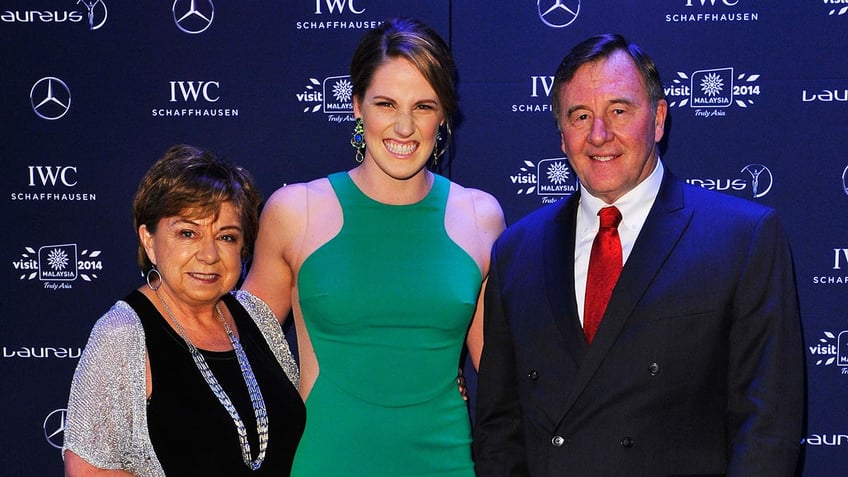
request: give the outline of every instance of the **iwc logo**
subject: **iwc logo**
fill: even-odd
[[[366,30],[375,28],[382,24],[382,20],[362,18],[367,10],[360,0],[315,0],[314,9],[309,17],[301,17],[295,23],[295,29],[300,30],[319,32],[334,30]]]
[[[206,79],[202,80],[175,80],[169,82],[167,105],[151,108],[151,117],[170,118],[178,117],[211,118],[238,118],[240,111],[236,108],[221,102],[222,83],[216,80]]]
[[[848,273],[845,272],[848,270],[848,248],[842,248],[836,247],[832,249],[832,266],[827,272],[818,272],[812,275],[811,279],[813,284],[827,286],[831,285],[842,286],[848,284]]]
[[[550,99],[554,81],[554,77],[546,75],[534,75],[530,77],[530,95],[520,103],[513,103],[510,110],[514,113],[534,113],[543,112],[548,114],[552,111]]]
[[[322,6],[327,6],[327,13],[335,13],[338,9],[338,13],[342,13],[346,10],[353,14],[361,14],[365,12],[365,8],[357,9],[354,3],[354,0],[324,0],[324,5],[322,5],[322,0],[315,0],[315,9],[314,14],[319,15],[323,14]]]
[[[581,5],[581,0],[537,0],[537,12],[540,19],[546,26],[553,28],[562,28],[571,25],[578,17]]]
[[[78,169],[77,165],[27,165],[26,183],[27,191],[11,192],[10,197],[12,201],[30,201],[34,202],[43,201],[96,201],[96,193],[86,191],[82,192],[77,191],[79,184]]]
[[[696,25],[706,23],[741,23],[759,21],[759,11],[745,10],[744,2],[740,0],[684,0],[682,5],[683,9],[665,14],[665,22]]]

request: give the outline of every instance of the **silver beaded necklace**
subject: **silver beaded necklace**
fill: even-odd
[[[217,303],[215,309],[233,347],[246,385],[248,390],[256,421],[259,440],[259,454],[255,460],[251,460],[251,451],[244,424],[232,402],[215,377],[203,356],[189,339],[184,329],[160,294],[156,291],[157,295],[162,303],[165,310],[176,327],[178,332],[185,342],[198,369],[212,391],[233,419],[240,441],[243,460],[246,466],[252,470],[256,470],[260,468],[265,458],[269,434],[268,417],[263,397],[249,362],[238,339],[234,334],[224,318]]]

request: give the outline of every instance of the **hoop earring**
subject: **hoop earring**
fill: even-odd
[[[355,126],[350,141],[351,146],[356,149],[355,159],[357,163],[362,163],[364,159],[364,155],[363,152],[366,146],[364,135],[364,127],[362,118],[360,117],[355,119]]]
[[[158,270],[154,264],[151,269],[147,272],[146,277],[147,285],[150,289],[154,291],[158,290],[161,285],[162,281],[161,273]],[[154,271],[156,275],[156,278],[152,278]],[[156,283],[154,287],[154,282]]]

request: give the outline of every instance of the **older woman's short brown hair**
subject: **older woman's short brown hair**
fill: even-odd
[[[143,224],[153,234],[161,218],[189,214],[193,218],[217,217],[223,203],[232,201],[240,217],[244,243],[241,256],[246,260],[252,252],[258,229],[258,216],[261,197],[249,171],[218,157],[206,149],[187,145],[175,145],[168,149],[162,157],[154,163],[142,179],[134,196],[132,204],[135,232]],[[139,242],[138,263],[143,272],[147,272],[153,265]]]

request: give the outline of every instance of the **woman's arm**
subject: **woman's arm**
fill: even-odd
[[[483,280],[478,297],[475,311],[466,340],[466,344],[475,369],[478,369],[483,346],[483,295],[488,278],[491,251],[493,243],[506,227],[503,211],[497,200],[490,194],[477,190],[472,189],[471,192],[475,214],[475,221],[479,235],[480,251],[479,255],[482,261]]]
[[[146,422],[146,397],[147,377],[146,354],[143,328],[133,309],[126,302],[118,302],[94,325],[73,377],[67,409],[63,450],[66,457],[66,474],[71,475],[100,475],[93,472],[105,469],[119,469],[150,476],[164,476],[163,472],[150,442]]]
[[[293,184],[279,189],[267,200],[261,215],[258,237],[255,245],[253,263],[242,288],[257,296],[269,306],[279,321],[284,322],[292,309],[292,287],[293,273],[291,261],[298,251],[296,244],[301,243],[306,226],[306,208],[307,186],[303,184]]]
[[[101,469],[93,466],[68,449],[64,454],[64,471],[66,477],[131,477],[134,475],[123,470],[109,469]]]

